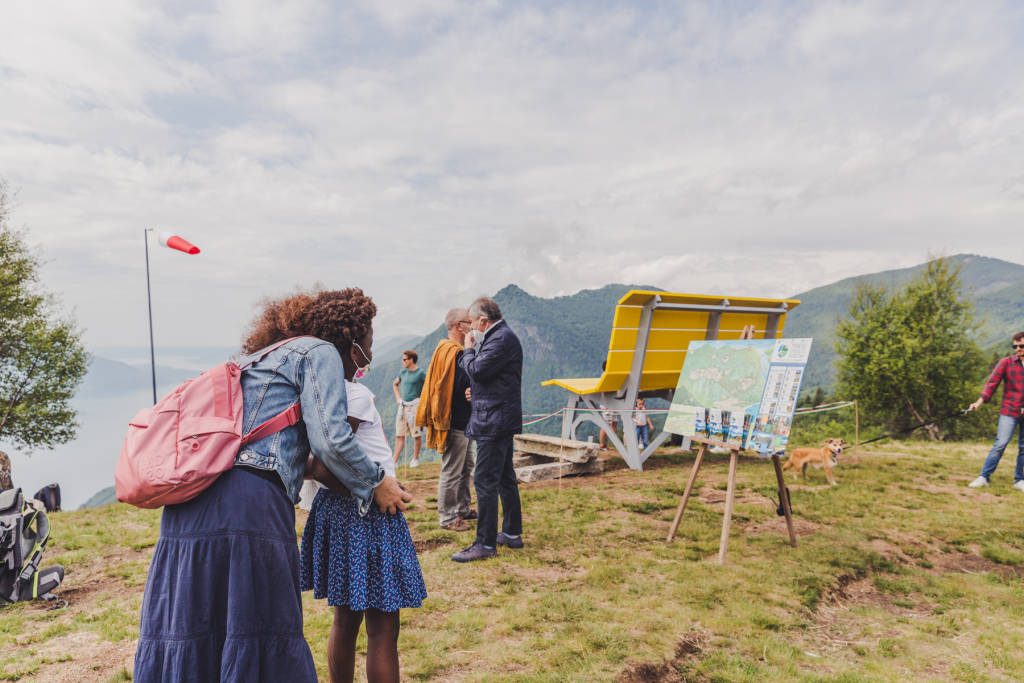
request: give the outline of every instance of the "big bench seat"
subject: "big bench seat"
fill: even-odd
[[[578,426],[589,421],[606,431],[609,440],[631,468],[642,469],[642,463],[669,435],[663,431],[641,452],[633,429],[627,421],[637,398],[660,398],[671,401],[690,342],[697,340],[782,337],[786,313],[801,302],[794,299],[768,299],[703,295],[642,290],[631,290],[620,299],[616,306],[604,370],[599,377],[549,379],[542,386],[558,386],[569,392],[570,396],[563,417],[562,438],[574,440]],[[620,421],[625,426],[623,440],[619,439],[601,413],[601,409],[619,411]]]

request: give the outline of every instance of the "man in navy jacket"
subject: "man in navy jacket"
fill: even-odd
[[[523,547],[521,503],[513,463],[513,435],[522,432],[522,411],[521,388],[523,353],[520,341],[503,319],[498,304],[490,298],[480,297],[469,307],[469,317],[472,321],[472,328],[465,338],[465,348],[459,360],[460,367],[468,374],[471,384],[471,413],[465,434],[477,442],[477,462],[474,478],[478,508],[477,534],[473,545],[451,556],[454,561],[465,562],[484,559],[496,555],[496,544],[516,549]],[[497,531],[499,497],[503,511],[502,532]]]

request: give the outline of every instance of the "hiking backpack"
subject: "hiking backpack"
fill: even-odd
[[[248,443],[264,438],[298,422],[302,413],[298,402],[246,434],[242,434],[243,402],[240,378],[245,368],[294,338],[282,341],[263,350],[253,360],[241,366],[229,361],[204,372],[198,377],[184,382],[153,406],[142,410],[131,420],[115,471],[115,486],[118,500],[143,508],[153,508],[188,501],[212,484],[219,475],[231,468],[240,449]]]
[[[0,492],[0,602],[17,602],[41,597],[48,600],[56,599],[52,592],[63,582],[64,568],[58,565],[39,570],[40,561],[49,537],[49,521],[45,512],[26,505],[20,487]]]
[[[54,483],[44,486],[35,493],[34,498],[42,502],[47,512],[61,511],[61,493],[59,484]]]

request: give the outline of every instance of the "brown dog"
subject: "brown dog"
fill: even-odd
[[[838,459],[842,452],[844,446],[849,444],[842,439],[828,439],[825,445],[819,449],[813,448],[798,448],[793,450],[789,458],[782,466],[783,471],[791,467],[795,478],[799,469],[805,480],[808,465],[818,468],[824,468],[828,480],[831,485],[837,485],[831,469],[838,464]]]

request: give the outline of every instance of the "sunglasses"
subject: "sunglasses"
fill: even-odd
[[[1015,349],[1019,349],[1024,348],[1024,343],[1020,344],[1015,343],[1011,346]]]

